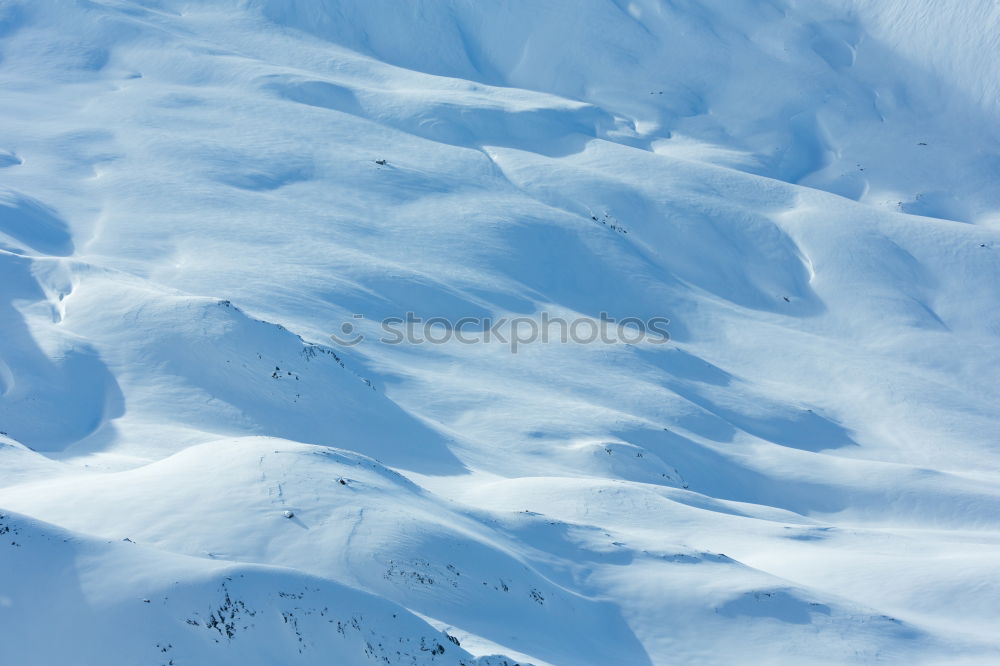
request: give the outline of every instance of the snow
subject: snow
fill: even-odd
[[[1000,393],[1000,9],[988,0],[951,4],[920,0],[556,0],[537,2],[330,0],[11,0],[0,3],[0,634],[0,664],[441,664],[994,663],[1000,659]],[[421,317],[669,318],[670,343],[600,344],[382,344],[378,321],[412,312]],[[331,340],[346,321],[367,338],[355,346]]]

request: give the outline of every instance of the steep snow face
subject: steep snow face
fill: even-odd
[[[275,23],[308,31],[318,37],[408,69],[499,86],[530,89],[594,103],[620,120],[623,141],[646,145],[671,136],[660,149],[826,190],[867,203],[918,214],[965,220],[994,216],[1000,202],[995,183],[1000,68],[998,64],[1000,11],[994,2],[969,2],[956,9],[932,1],[783,3],[754,0],[691,2],[590,2],[583,12],[573,0],[538,3],[414,2],[399,12],[391,2],[349,3],[272,0],[250,3]],[[945,173],[938,165],[945,154],[951,166]],[[477,143],[491,142],[480,134]]]
[[[352,663],[561,664],[997,662],[1000,587],[1000,310],[1000,13],[995,2],[723,0],[554,0],[543,2],[327,0],[0,2],[0,586],[0,663]],[[379,321],[408,313],[486,328],[501,318],[668,319],[669,340],[565,342],[387,344]]]
[[[245,565],[180,556],[138,545],[127,539],[122,544],[95,540],[13,514],[0,514],[0,531],[9,542],[0,559],[7,570],[44,569],[46,576],[8,576],[3,591],[21,603],[4,609],[5,639],[0,651],[5,663],[30,664],[95,663],[308,663],[387,663],[501,666],[511,662],[499,657],[475,658],[456,645],[456,638],[434,629],[402,607],[357,590],[280,567]],[[66,629],[53,641],[53,628]]]

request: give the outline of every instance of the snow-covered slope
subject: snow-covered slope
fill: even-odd
[[[990,0],[633,0],[412,0],[0,0],[0,627],[0,664],[353,664],[994,663],[1000,659],[1000,7]],[[378,321],[412,312],[421,317],[669,318],[670,343],[509,343],[383,344]],[[345,323],[366,336],[358,345],[337,343]]]

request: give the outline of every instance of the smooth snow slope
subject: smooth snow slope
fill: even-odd
[[[945,3],[928,0],[528,0],[497,3],[468,0],[0,0],[0,664],[451,664],[996,663],[1000,657],[1000,8],[991,0]],[[410,311],[422,317],[669,317],[670,344],[525,344],[381,345],[378,320]],[[329,339],[347,321],[369,336],[350,348]]]

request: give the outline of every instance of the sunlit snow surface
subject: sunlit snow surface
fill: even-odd
[[[517,0],[0,0],[0,665],[503,664],[1000,663],[1000,8],[992,0]],[[411,311],[423,317],[669,317],[670,344],[503,344],[385,345],[377,321]],[[329,339],[347,321],[368,337],[348,347]]]

